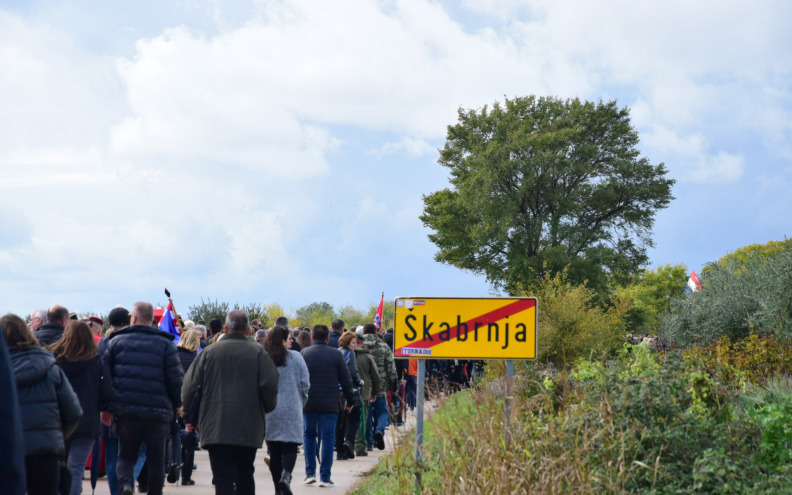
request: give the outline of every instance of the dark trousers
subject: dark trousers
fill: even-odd
[[[190,480],[192,475],[194,462],[194,450],[190,450],[182,448],[182,454],[183,464],[181,472],[182,481],[186,480]]]
[[[161,495],[165,478],[165,448],[166,438],[170,432],[170,422],[156,421],[125,417],[117,417],[117,431],[119,439],[119,455],[116,470],[120,487],[134,486],[134,467],[137,461],[141,443],[145,442],[148,470],[148,481],[149,495]]]
[[[407,405],[411,411],[415,409],[416,405],[416,399],[417,389],[416,376],[411,375],[407,375],[405,388],[406,392],[406,401]]]
[[[59,458],[57,455],[29,455],[25,457],[27,488],[27,495],[56,495],[58,491],[60,467]]]
[[[361,416],[361,407],[353,407],[352,411],[348,412],[344,408],[339,415],[339,419],[337,424],[336,437],[336,448],[337,452],[342,453],[344,452],[343,447],[344,442],[348,442],[354,450],[355,441],[358,429],[359,429]]]
[[[274,441],[269,441],[268,444],[270,451],[270,468],[273,481],[276,488],[284,470],[291,474],[296,463],[298,448],[299,443],[294,443]]]
[[[246,447],[234,445],[211,445],[206,447],[209,453],[210,462],[215,485],[215,495],[255,495],[254,464],[257,449],[252,447]]]

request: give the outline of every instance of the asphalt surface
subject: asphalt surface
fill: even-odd
[[[291,486],[295,495],[343,494],[348,492],[375,467],[381,456],[392,453],[394,442],[414,440],[415,414],[408,414],[405,426],[395,428],[392,424],[385,434],[385,449],[381,451],[375,448],[365,457],[356,457],[352,460],[339,461],[334,459],[331,478],[335,485],[332,489],[315,485],[307,486],[302,483],[305,476],[304,457],[302,453],[298,455]],[[201,450],[195,452],[195,462],[199,468],[193,472],[193,479],[196,484],[192,486],[166,483],[163,494],[198,495],[214,495],[210,465],[207,451]],[[255,462],[256,494],[274,494],[275,490],[269,469],[265,461],[266,449],[259,449]],[[98,478],[94,495],[110,495],[106,477]],[[86,470],[83,482],[83,494],[91,494],[90,472]],[[428,412],[431,407],[428,402],[424,408]]]

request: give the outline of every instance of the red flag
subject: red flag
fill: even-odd
[[[691,291],[696,292],[697,292],[701,291],[702,287],[696,274],[693,270],[689,278],[687,285]]]
[[[375,321],[374,323],[377,329],[381,329],[382,325],[382,316],[384,300],[384,292],[382,292],[382,296],[375,317]]]

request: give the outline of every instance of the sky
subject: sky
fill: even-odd
[[[95,0],[1,0],[0,11],[0,310],[23,314],[58,303],[74,311],[101,313],[142,300],[163,305],[167,286],[180,312],[204,299],[243,304],[276,302],[292,310],[315,301],[360,308],[399,296],[490,296],[494,291],[483,277],[434,261],[435,249],[421,220],[423,196],[448,186],[448,171],[436,161],[459,109],[478,109],[504,99],[532,95],[616,102],[630,108],[643,156],[668,167],[676,199],[656,216],[649,267],[678,262],[695,271],[742,246],[787,238],[792,231],[792,35],[792,3],[782,0],[761,2],[707,1],[399,0],[140,0],[132,3]]]

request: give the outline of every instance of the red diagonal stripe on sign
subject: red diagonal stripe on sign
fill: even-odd
[[[473,324],[480,323],[484,325],[497,321],[535,306],[535,299],[522,299],[466,321],[467,327],[467,331],[463,333],[466,335],[473,330]],[[429,334],[434,340],[422,340],[416,341],[403,345],[402,348],[406,347],[413,348],[429,348],[442,343],[456,340],[456,328],[461,325],[456,325],[450,329],[451,339],[447,341],[440,340],[438,335],[440,331]],[[401,347],[397,351],[401,352]]]

